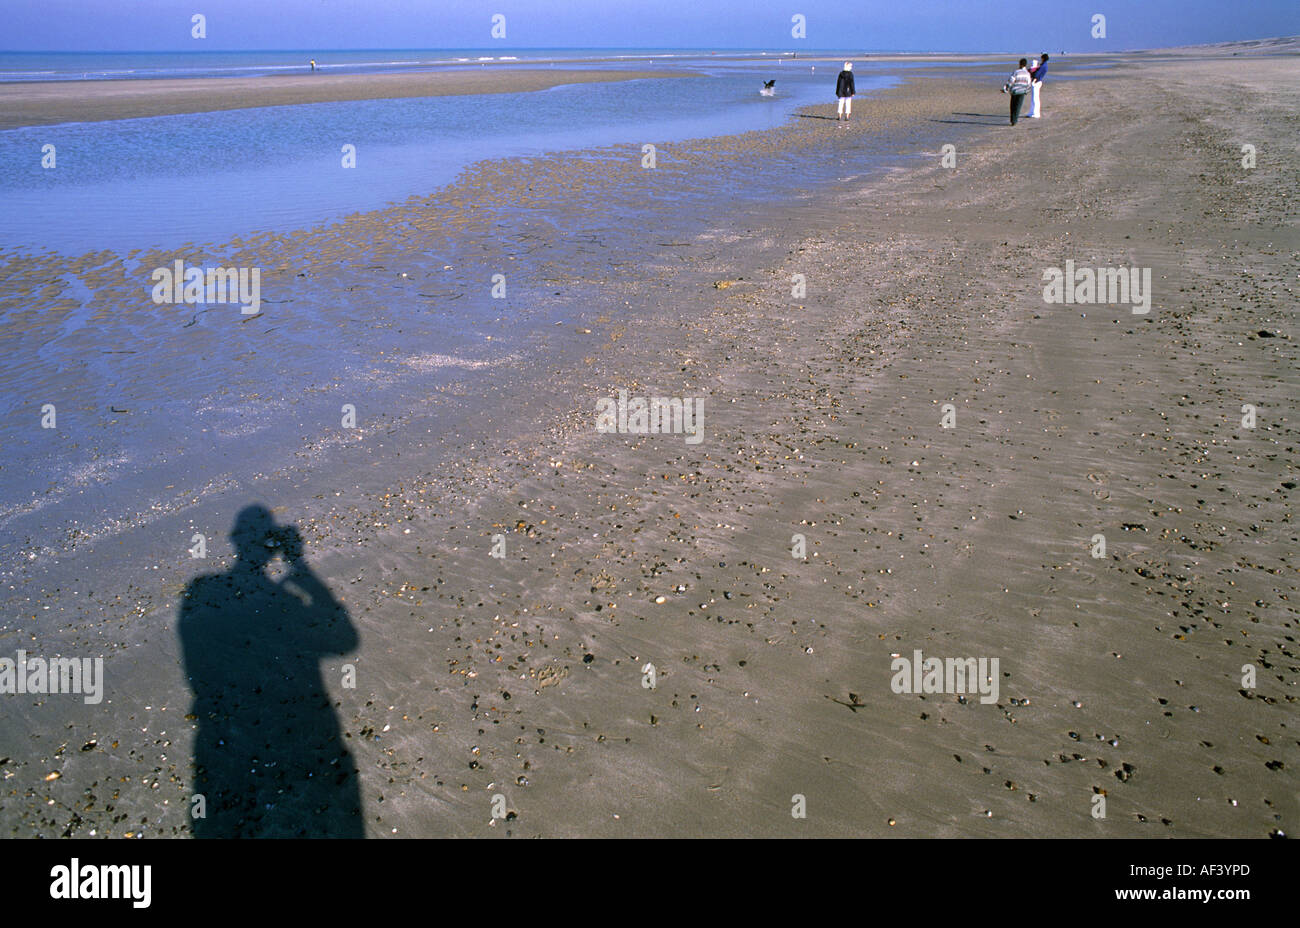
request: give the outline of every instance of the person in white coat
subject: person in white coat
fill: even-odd
[[[1039,65],[1039,59],[1035,58],[1030,60],[1028,67],[1029,72],[1031,76],[1031,89],[1029,97],[1026,102],[1029,103],[1029,109],[1025,116],[1027,118],[1034,118],[1037,111],[1036,101],[1034,99],[1034,93],[1037,89],[1037,82],[1032,79]]]

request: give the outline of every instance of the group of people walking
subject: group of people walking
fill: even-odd
[[[1047,74],[1049,55],[1043,52],[1040,59],[1035,59],[1031,62],[1027,59],[1021,58],[1017,69],[1003,86],[1003,93],[1010,93],[1010,124],[1016,126],[1026,97],[1030,97],[1030,109],[1026,118],[1041,118],[1040,89]]]
[[[1002,91],[1010,94],[1010,124],[1017,125],[1026,97],[1031,101],[1027,118],[1041,118],[1041,87],[1047,75],[1049,57],[1048,53],[1042,53],[1041,58],[1035,58],[1032,62],[1025,58],[1020,59],[1018,68],[1003,86]],[[852,62],[846,61],[836,81],[837,121],[848,121],[851,116],[852,100],[855,90]]]

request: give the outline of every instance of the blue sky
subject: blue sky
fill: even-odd
[[[1194,44],[1300,33],[1300,0],[774,0],[99,0],[0,0],[0,48],[7,50],[189,50],[379,48],[692,47],[721,48],[1002,51],[1034,50],[1084,52]],[[190,16],[198,11],[207,17],[207,38],[201,42],[190,38]],[[495,42],[489,34],[494,12],[506,16],[506,39]],[[1094,13],[1106,16],[1106,39],[1091,37]],[[806,17],[806,39],[791,37],[793,14]]]

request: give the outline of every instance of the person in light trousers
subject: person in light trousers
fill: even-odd
[[[1030,70],[1032,81],[1030,108],[1026,118],[1041,118],[1040,90],[1048,70],[1049,53],[1043,53],[1040,60],[1035,62]]]

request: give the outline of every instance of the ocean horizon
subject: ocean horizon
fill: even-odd
[[[310,60],[315,60],[318,72],[329,74],[383,73],[488,66],[534,66],[539,64],[615,62],[654,63],[759,57],[781,58],[880,55],[984,55],[936,50],[897,50],[891,51],[831,48],[648,48],[526,48],[481,47],[433,49],[299,49],[200,51],[152,51],[50,52],[0,50],[0,82],[155,79],[219,77],[252,77],[311,72]]]

